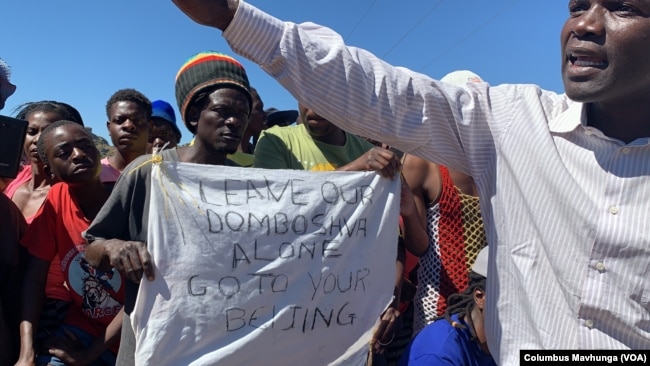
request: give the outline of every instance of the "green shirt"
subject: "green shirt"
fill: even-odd
[[[371,143],[359,137],[346,132],[346,142],[343,146],[331,145],[313,139],[303,124],[283,127],[276,126],[262,132],[255,149],[254,158],[254,167],[273,169],[286,169],[316,171],[332,171],[355,160],[373,147]]]

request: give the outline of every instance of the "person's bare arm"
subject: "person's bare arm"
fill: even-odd
[[[402,325],[400,317],[401,315],[399,308],[401,293],[402,278],[404,273],[405,263],[405,249],[400,239],[398,242],[396,265],[396,275],[394,287],[393,300],[385,311],[380,315],[380,322],[374,332],[370,343],[374,352],[379,353],[383,353],[386,347],[394,340],[395,336],[399,331]]]
[[[433,170],[436,166],[420,158],[415,157],[411,155],[407,155],[404,160],[403,173],[404,182],[410,187],[412,194],[415,209],[410,212],[403,212],[402,216],[404,224],[404,239],[406,248],[414,255],[419,257],[425,254],[428,249],[429,243],[429,238],[427,233],[426,212],[426,204],[427,200],[424,196],[428,194],[427,189],[433,190],[438,187],[437,195],[439,195],[441,183],[437,169]],[[436,187],[424,187],[428,182],[438,183]],[[428,175],[436,174],[432,177]]]
[[[239,0],[172,0],[177,7],[190,18],[199,24],[216,28],[223,31],[228,27],[234,16],[239,4]]]
[[[137,241],[127,241],[116,239],[96,239],[86,247],[84,255],[87,261],[93,266],[102,270],[107,270],[111,267],[118,270],[128,278],[135,283],[139,283],[144,274],[150,280],[154,280],[154,274],[151,257],[146,247],[145,243]]]
[[[84,347],[76,338],[72,333],[67,333],[65,338],[53,338],[46,341],[44,349],[52,355],[62,360],[68,365],[74,366],[90,364],[96,360],[120,338],[124,310],[122,309],[113,319],[104,331],[94,341],[89,347]]]
[[[358,158],[351,162],[337,169],[339,171],[369,171],[373,170],[382,176],[389,179],[395,178],[397,174],[401,169],[401,163],[398,156],[393,151],[378,147],[374,147]]]
[[[35,359],[34,339],[38,325],[40,313],[42,310],[45,294],[46,281],[50,262],[30,255],[27,266],[23,283],[23,290],[21,296],[23,307],[22,315],[19,329],[20,337],[20,355],[16,365],[34,365]]]

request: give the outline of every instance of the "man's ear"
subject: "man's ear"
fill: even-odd
[[[201,110],[194,105],[193,105],[188,108],[186,116],[187,122],[192,128],[194,131],[194,135],[198,126],[198,122],[201,114]]]
[[[481,289],[478,288],[474,290],[473,294],[473,298],[476,305],[481,311],[484,309],[485,303],[485,291]]]

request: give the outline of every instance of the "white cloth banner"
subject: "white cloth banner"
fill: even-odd
[[[347,173],[270,170],[163,162],[154,165],[152,174],[148,236],[148,247],[154,261],[156,280],[141,282],[132,321],[136,337],[136,365],[363,365],[374,325],[391,298],[394,286],[400,186],[399,179],[387,180],[372,172]]]

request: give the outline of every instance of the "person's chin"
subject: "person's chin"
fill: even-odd
[[[582,103],[588,103],[598,101],[600,94],[597,88],[585,84],[569,85],[565,85],[565,93],[571,100]]]
[[[594,102],[599,100],[604,97],[606,91],[612,88],[607,86],[607,84],[611,84],[606,77],[595,77],[592,75],[572,75],[564,73],[563,78],[563,84],[565,93],[571,100],[584,103]]]
[[[73,175],[74,179],[81,182],[86,182],[93,179],[94,178],[99,175],[100,170],[98,170],[95,168],[89,167],[89,168],[78,171]]]
[[[233,154],[237,152],[237,147],[231,148],[233,147],[225,147],[221,150],[226,154]]]
[[[233,146],[221,144],[216,144],[209,147],[211,148],[213,152],[220,154],[232,154],[236,152],[239,145]]]
[[[131,143],[127,144],[124,144],[117,146],[117,150],[122,153],[130,153],[141,152],[146,151],[146,146],[142,148],[142,145],[138,145]]]
[[[132,149],[132,145],[131,143],[119,142],[118,144],[114,144],[115,149],[122,153],[131,151]]]
[[[77,186],[81,185],[86,182],[83,177],[79,174],[73,174],[75,173],[68,175],[59,175],[58,177],[60,181],[65,183],[71,186]]]

